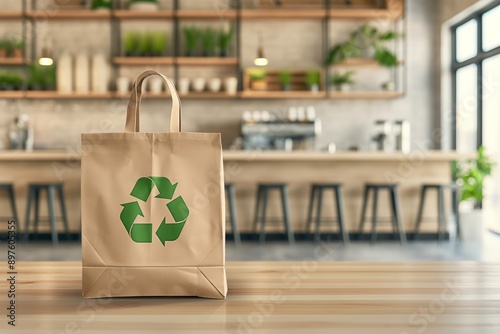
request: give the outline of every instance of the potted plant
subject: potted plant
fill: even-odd
[[[234,31],[233,27],[228,28],[230,29],[226,29],[222,28],[219,32],[218,40],[219,42],[220,57],[226,57],[229,53],[230,45]]]
[[[1,40],[0,41],[0,58],[4,58],[7,57],[8,45],[8,41],[7,41],[3,39]]]
[[[91,9],[94,10],[110,11],[112,8],[112,1],[110,0],[93,0],[91,5]]]
[[[14,72],[10,72],[12,73],[8,73],[5,77],[8,87],[7,89],[12,90],[18,90],[22,89],[23,85],[23,79],[22,74]]]
[[[262,69],[255,69],[249,72],[250,84],[250,88],[254,90],[265,91],[267,88],[267,74],[266,70]]]
[[[165,33],[161,32],[154,32],[156,33],[152,33],[150,37],[151,41],[151,47],[153,56],[157,57],[162,56],[166,49],[168,41],[167,35]]]
[[[155,11],[159,9],[159,5],[157,0],[129,0],[128,4],[130,10],[145,11]]]
[[[143,57],[147,57],[152,56],[152,41],[151,34],[149,33],[142,33],[144,34],[140,35],[138,46],[138,52],[139,56]]]
[[[138,55],[138,51],[140,39],[140,35],[138,33],[129,31],[125,33],[123,41],[124,50],[127,57],[137,56]]]
[[[320,75],[319,71],[314,69],[313,69],[306,71],[306,76],[305,80],[306,84],[310,91],[315,93],[319,91]]]
[[[15,39],[11,41],[10,42],[9,50],[9,54],[11,57],[18,58],[23,58],[24,42],[22,39]]]
[[[355,83],[354,82],[353,77],[355,73],[354,71],[348,71],[344,73],[343,74],[339,72],[334,72],[331,79],[331,83],[335,89],[335,90],[339,91],[343,91],[343,92],[352,90],[351,89],[351,85]]]
[[[186,56],[191,57],[195,56],[196,54],[196,50],[198,46],[200,36],[200,32],[199,29],[194,26],[190,27],[185,27],[182,29],[184,38],[184,44],[185,48]]]
[[[335,65],[351,58],[361,57],[363,54],[365,58],[371,58],[383,66],[388,67],[395,67],[398,63],[397,56],[386,46],[386,42],[398,39],[403,37],[403,35],[394,31],[381,32],[377,27],[367,24],[365,24],[357,30],[352,33],[349,39],[342,43],[334,45],[329,51],[325,60],[326,65]]]
[[[203,31],[202,36],[203,55],[206,57],[211,57],[215,56],[216,44],[216,38],[217,38],[215,30],[210,27],[208,27]]]
[[[484,147],[478,147],[477,158],[453,162],[452,167],[452,176],[454,180],[460,188],[461,192],[460,201],[460,221],[461,235],[464,240],[480,240],[483,232],[483,221],[482,216],[481,203],[484,198],[483,193],[483,187],[485,178],[491,175],[495,165],[490,158],[485,152]]]
[[[291,80],[292,76],[290,71],[286,70],[281,70],[278,75],[279,75],[279,80],[281,87],[283,91],[289,91],[291,86]]]

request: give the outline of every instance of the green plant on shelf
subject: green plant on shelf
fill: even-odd
[[[8,41],[4,39],[0,39],[0,58],[4,58],[7,57],[8,53],[9,46],[9,42]]]
[[[33,90],[55,90],[56,75],[55,66],[43,66],[36,63],[34,63],[28,66],[28,89]]]
[[[112,1],[110,0],[93,0],[91,5],[91,9],[94,10],[111,10],[112,8]]]
[[[129,31],[125,33],[123,41],[124,49],[126,57],[127,56],[137,56],[138,54],[138,50],[139,44],[141,37],[138,33]]]
[[[186,56],[195,56],[199,44],[201,33],[200,35],[200,31],[197,27],[193,26],[190,27],[188,26],[182,28],[182,30],[184,38],[184,44],[185,48]]]
[[[389,49],[386,44],[387,42],[399,39],[403,37],[403,34],[393,31],[382,32],[377,27],[367,24],[365,24],[351,34],[349,39],[341,43],[334,45],[329,51],[325,60],[325,63],[329,65],[335,65],[352,58],[361,57],[364,53],[365,57],[371,58],[383,66],[388,67],[393,67],[398,65],[398,59],[394,52]]]
[[[343,73],[338,72],[334,72],[332,76],[330,81],[334,88],[340,91],[346,91],[350,89],[350,85],[354,84],[355,83],[354,78],[355,72],[351,70],[352,71],[347,71]]]
[[[207,27],[202,33],[202,35],[203,55],[206,57],[211,57],[215,56],[217,35],[215,30],[211,27]]]
[[[228,29],[222,28],[220,29],[218,37],[220,54],[221,57],[225,57],[229,54],[230,46],[234,32],[233,26]]]
[[[265,80],[267,76],[267,71],[264,69],[255,69],[249,72],[249,78],[253,81]]]
[[[319,71],[315,69],[311,69],[306,72],[305,82],[308,88],[312,91],[317,91],[319,90],[320,78],[320,73]]]
[[[152,43],[151,34],[149,33],[142,33],[144,34],[140,35],[139,42],[137,48],[137,49],[139,56],[146,57],[152,56],[153,51],[152,50]]]
[[[158,4],[158,0],[129,0],[128,2],[129,4],[138,3],[142,3],[146,2],[147,3],[151,3]]]
[[[291,72],[289,70],[283,69],[285,70],[281,70],[278,75],[279,76],[279,80],[282,90],[287,91],[289,91],[291,86],[292,76]]]
[[[496,165],[486,153],[484,147],[478,147],[477,158],[460,161],[452,161],[452,178],[461,187],[461,195],[460,200],[462,201],[473,200],[475,208],[479,208],[484,197],[483,192],[483,187],[485,178],[491,175],[493,170]]]
[[[167,47],[168,42],[168,38],[166,34],[162,32],[155,32],[150,34],[150,39],[152,55],[157,57],[163,55]]]
[[[11,72],[1,71],[0,74],[0,90],[20,90],[23,88],[24,84],[24,79],[22,75],[20,73],[16,72]]]
[[[6,49],[6,55],[10,57],[18,58],[22,58],[23,56],[23,52],[25,45],[24,41],[22,39],[14,38],[3,39],[3,47],[5,51]]]

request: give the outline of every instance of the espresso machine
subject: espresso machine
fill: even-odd
[[[302,150],[314,150],[316,145],[315,140],[317,136],[321,133],[321,122],[310,112],[304,113],[303,117],[299,109],[299,117],[292,116],[280,118],[270,116],[266,118],[266,113],[261,113],[261,117],[256,117],[255,112],[252,117],[243,117],[241,124],[241,136],[243,140],[242,144],[244,150],[279,150],[283,151]]]

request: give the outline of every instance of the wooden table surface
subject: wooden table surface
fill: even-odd
[[[81,262],[21,262],[17,264],[16,328],[8,327],[5,315],[7,302],[7,264],[3,262],[2,278],[0,282],[2,318],[0,325],[0,333],[243,333],[368,333],[372,334],[447,333],[500,333],[500,264],[485,264],[468,262],[450,263],[377,263],[321,262],[228,262],[227,269],[229,291],[227,300],[213,300],[194,298],[122,298],[91,300],[81,300]]]

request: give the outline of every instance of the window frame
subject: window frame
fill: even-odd
[[[473,13],[450,27],[451,33],[451,79],[452,84],[451,91],[452,107],[453,105],[451,124],[451,146],[455,151],[457,147],[457,71],[467,66],[474,64],[477,66],[477,81],[476,85],[477,91],[477,99],[476,103],[477,107],[477,126],[476,143],[478,148],[483,144],[483,84],[483,61],[489,58],[496,56],[500,54],[500,45],[488,51],[483,51],[483,23],[482,19],[484,14],[500,5],[500,0],[496,0],[479,10]],[[457,62],[457,29],[472,20],[477,20],[477,52],[476,56],[461,62]]]

